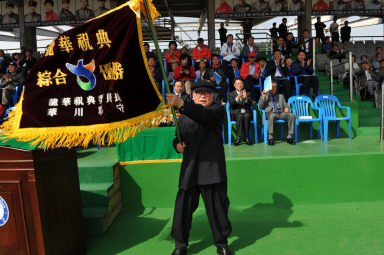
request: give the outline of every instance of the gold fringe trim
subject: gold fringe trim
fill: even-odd
[[[79,146],[82,147],[87,147],[90,143],[104,145],[110,145],[116,143],[121,143],[132,137],[137,133],[147,128],[154,128],[159,126],[163,118],[169,120],[169,116],[170,111],[169,107],[161,104],[155,111],[147,113],[137,117],[117,122],[84,126],[69,126],[59,127],[37,128],[20,128],[20,123],[22,115],[22,109],[23,95],[13,111],[10,112],[5,122],[0,127],[0,135],[2,140],[7,141],[11,139],[16,139],[22,142],[28,142],[32,146],[36,146],[45,150],[60,147],[65,147],[70,148]]]

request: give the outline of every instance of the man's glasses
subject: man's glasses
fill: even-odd
[[[199,96],[204,96],[202,95],[207,96],[209,95],[213,92],[204,91],[199,91],[194,93]]]

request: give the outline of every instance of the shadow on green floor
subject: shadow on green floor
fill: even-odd
[[[272,195],[273,203],[259,203],[249,208],[240,210],[234,209],[230,209],[229,215],[232,225],[233,231],[230,237],[237,237],[230,245],[231,251],[236,252],[254,244],[258,240],[268,235],[276,228],[294,228],[303,226],[303,223],[296,221],[290,222],[289,218],[294,212],[292,209],[293,205],[289,198],[282,194],[276,192]],[[194,216],[190,236],[190,245],[188,250],[188,254],[197,254],[209,247],[213,245],[213,241],[207,217],[204,213],[200,213]],[[170,233],[170,229],[164,231],[167,235],[164,239],[172,241],[174,240],[167,234]]]

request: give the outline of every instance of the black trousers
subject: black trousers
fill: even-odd
[[[251,119],[251,115],[249,111],[245,112],[246,113],[241,113],[240,110],[233,110],[235,111],[231,111],[231,119],[235,121],[236,121],[237,131],[237,139],[244,139],[249,137],[249,132]]]
[[[332,38],[332,42],[339,42],[339,33],[338,32],[334,32],[331,34]]]
[[[319,81],[317,76],[300,76],[302,77],[298,77],[298,82],[303,84],[302,89],[302,93],[300,94],[307,96],[308,94],[309,89],[309,85],[312,84],[313,90],[313,95],[318,95],[319,85]]]
[[[179,189],[176,199],[171,235],[175,240],[176,248],[186,248],[188,245],[189,233],[191,226],[193,212],[198,208],[200,194],[202,195],[211,230],[213,235],[214,243],[217,247],[223,247],[227,246],[227,237],[231,234],[232,230],[231,224],[228,217],[229,200],[227,196],[227,182],[217,184],[196,186],[187,190]]]
[[[254,85],[258,85],[259,83],[259,79],[256,79],[249,75],[248,75],[245,80],[244,83],[244,87],[246,90],[246,91],[251,93],[251,96],[252,100],[258,101],[260,97],[260,91],[258,88],[254,88]]]
[[[287,101],[292,95],[292,87],[290,81],[287,79],[275,79],[275,80],[277,83],[279,90],[278,88],[278,93],[280,93],[280,85],[284,88],[286,99]]]

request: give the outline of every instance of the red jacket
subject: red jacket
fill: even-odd
[[[210,59],[211,57],[211,53],[208,47],[204,45],[203,46],[201,50],[201,52],[198,48],[198,46],[195,47],[192,53],[192,57],[195,61],[199,59],[199,58],[203,58]]]
[[[241,68],[240,75],[245,81],[246,78],[249,74],[249,62],[245,62],[247,63],[243,63]],[[259,75],[260,77],[260,73],[261,71],[260,66],[259,64],[255,62],[255,73]]]
[[[180,63],[179,59],[181,54],[180,50],[178,50],[176,49],[174,53],[174,59],[172,59],[172,53],[170,49],[166,54],[166,61],[169,62],[173,62],[171,61],[175,60]]]
[[[184,76],[186,75],[181,76],[180,72],[182,67],[184,67],[181,65],[177,67],[174,74],[174,79],[177,80],[185,81],[188,80],[194,80],[196,78],[196,74],[192,66],[190,66],[190,71],[189,76]]]

